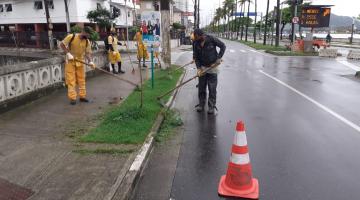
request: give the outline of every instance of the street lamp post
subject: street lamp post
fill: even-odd
[[[296,38],[295,31],[295,25],[293,21],[292,24],[292,42],[294,43]],[[298,0],[294,0],[294,17],[297,17],[297,10]]]

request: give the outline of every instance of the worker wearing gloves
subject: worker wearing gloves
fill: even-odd
[[[137,57],[140,62],[141,62],[141,59],[143,59],[143,65],[144,69],[146,67],[145,63],[146,59],[149,59],[149,55],[147,51],[147,49],[142,40],[142,35],[141,31],[138,31],[133,39],[137,41]]]
[[[108,38],[109,49],[108,54],[108,58],[111,64],[113,71],[114,74],[120,73],[124,73],[126,72],[122,70],[122,64],[121,57],[120,53],[118,49],[118,45],[122,45],[119,41],[116,34],[116,31],[113,27],[111,30],[111,34]],[[118,65],[118,72],[116,72],[115,67],[116,62]]]
[[[75,61],[78,60],[83,61],[85,57],[88,61],[90,66],[95,70],[95,64],[91,60],[91,45],[89,39],[89,35],[92,31],[90,27],[85,27],[80,34],[73,33],[75,34],[70,34],[62,41],[60,45],[66,55],[65,74],[65,82],[67,86],[68,90],[68,96],[71,105],[75,105],[77,97],[76,86],[78,83],[79,91],[80,102],[88,103],[90,101],[86,97],[85,67],[82,63]]]
[[[199,104],[197,106],[197,112],[203,112],[205,107],[207,92],[206,90],[208,86],[209,93],[208,104],[208,114],[214,114],[216,107],[216,101],[217,75],[218,71],[217,68],[212,69],[208,71],[204,74],[203,71],[211,66],[220,64],[226,48],[225,44],[218,39],[212,36],[206,34],[200,29],[194,29],[194,48],[193,46],[194,53],[193,57],[194,57],[197,69],[198,69],[199,82],[198,91]],[[220,47],[220,52],[217,52],[217,47]]]

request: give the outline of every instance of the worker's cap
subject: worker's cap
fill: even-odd
[[[203,30],[202,30],[198,28],[194,30],[194,35],[199,36],[203,36],[204,34]]]

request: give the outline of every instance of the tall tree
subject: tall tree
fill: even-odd
[[[66,23],[67,33],[70,33],[70,28],[71,30],[70,23],[70,19],[68,5],[68,0],[64,0],[65,9],[66,19]]]
[[[277,0],[276,13],[276,33],[275,46],[277,47],[279,46],[280,32],[280,0]]]
[[[162,39],[161,41],[162,51],[161,56],[164,62],[164,66],[165,68],[169,68],[171,65],[171,58],[170,29],[170,4],[169,0],[160,0],[160,4],[161,20],[161,25],[162,23],[161,30],[161,35]]]
[[[285,27],[288,23],[291,23],[292,16],[291,9],[290,7],[285,7],[287,8],[283,8],[281,13],[282,13],[281,19],[281,23],[280,38],[282,41],[283,37],[283,31]]]
[[[253,37],[254,39],[254,43],[258,42],[256,40],[256,35],[257,21],[257,14],[258,16],[257,9],[257,0],[255,0],[255,14],[254,29],[254,33]]]
[[[248,31],[250,20],[250,6],[251,2],[252,1],[248,0],[248,4],[247,19],[245,33],[245,41],[247,41],[248,37]]]
[[[263,45],[266,45],[267,34],[268,24],[269,8],[270,0],[267,0],[266,16],[265,17],[265,25],[264,36]]]
[[[244,6],[242,6],[243,8],[242,12],[243,14],[241,20],[240,18],[241,28],[241,40],[243,39],[244,27],[245,24],[244,24],[246,20],[243,19],[245,19],[245,15],[246,3],[247,0],[243,0],[242,5]]]

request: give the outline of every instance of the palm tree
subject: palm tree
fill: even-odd
[[[269,6],[270,0],[267,0],[267,6],[265,19],[265,23],[264,38],[263,45],[266,45],[267,29],[268,27],[268,20],[269,10]]]
[[[234,0],[225,0],[223,3],[224,14],[226,15],[227,19],[227,30],[230,31],[230,19],[233,13],[232,14],[235,3]]]
[[[217,23],[218,28],[218,32],[220,32],[220,23],[222,16],[222,12],[223,12],[221,8],[219,7],[218,9],[217,7],[214,18],[214,23]]]
[[[257,19],[257,0],[255,0],[255,14],[254,29],[254,36],[253,34],[254,39],[254,43],[256,43],[256,33]]]
[[[248,0],[248,6],[247,19],[246,23],[245,36],[245,41],[247,41],[248,35],[248,29],[250,21],[250,8],[251,0]]]
[[[241,0],[242,8],[242,12],[241,10],[242,14],[242,18],[241,16],[240,20],[239,29],[240,27],[240,23],[241,25],[241,41],[243,38],[244,27],[245,17],[245,7],[246,9],[245,5],[247,0]]]

